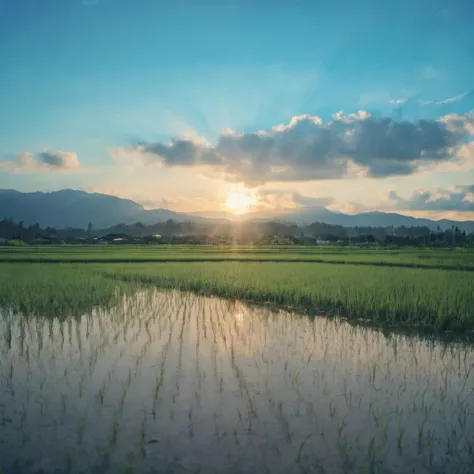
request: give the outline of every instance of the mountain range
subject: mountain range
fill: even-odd
[[[166,221],[170,219],[176,222],[203,222],[207,220],[221,220],[231,216],[218,213],[202,215],[198,213],[182,213],[164,209],[154,209],[148,210],[134,201],[109,195],[67,189],[54,192],[41,192],[23,193],[16,190],[0,190],[0,218],[11,218],[18,222],[23,221],[25,225],[39,223],[42,227],[49,226],[57,228],[73,227],[78,228],[86,228],[90,222],[94,228],[102,229],[119,224],[132,224],[138,222],[148,225]],[[438,221],[422,218],[417,218],[394,213],[370,212],[351,215],[331,211],[323,207],[303,207],[280,213],[250,213],[240,218],[247,220],[269,220],[299,224],[306,224],[317,222],[348,227],[401,227],[425,226],[435,231],[439,227],[444,230],[454,225],[469,233],[474,231],[474,221],[456,221],[444,219]]]
[[[90,222],[94,228],[105,228],[121,223],[128,224],[139,222],[147,225],[165,221],[169,219],[181,222],[189,219],[187,215],[166,209],[160,209],[146,210],[139,204],[133,201],[109,195],[67,189],[48,193],[38,192],[24,193],[13,190],[0,190],[0,217],[12,218],[17,222],[22,221],[27,225],[38,223],[43,227],[48,226],[58,228],[72,227],[86,229]]]

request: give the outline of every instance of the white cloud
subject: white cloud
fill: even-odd
[[[45,172],[68,173],[76,172],[81,167],[76,153],[57,150],[44,150],[35,154],[24,152],[17,153],[14,158],[10,160],[6,159],[0,160],[0,167],[13,172]]]
[[[452,159],[448,161],[432,163],[427,163],[419,167],[419,171],[425,171],[442,173],[447,172],[466,172],[474,169],[474,140],[458,147]]]
[[[453,103],[458,102],[462,100],[466,97],[471,95],[472,93],[473,92],[466,91],[466,92],[459,94],[455,96],[440,100],[437,101],[433,100],[428,100],[421,101],[419,102],[423,105],[440,105]]]
[[[440,118],[440,122],[445,123],[449,131],[461,134],[465,136],[469,136],[474,135],[474,113],[460,115],[458,114],[449,114],[444,116]]]
[[[474,211],[474,201],[472,198],[474,194],[474,186],[454,186],[448,187],[420,190],[415,192],[407,199],[401,197],[394,191],[388,192],[388,198],[385,202],[386,207],[390,209],[401,210],[426,211],[446,211],[469,212]]]
[[[445,104],[450,103],[457,102],[461,100],[468,95],[468,91],[463,93],[456,96],[435,102],[437,104]]]
[[[472,115],[447,115],[438,120],[421,120],[414,122],[398,122],[386,117],[373,117],[362,109],[356,113],[344,115],[343,111],[334,114],[331,120],[324,122],[320,117],[306,114],[293,117],[288,124],[280,124],[265,130],[247,133],[225,130],[213,145],[198,136],[173,138],[167,143],[158,142],[133,144],[129,147],[110,150],[112,157],[118,162],[141,162],[166,167],[193,167],[206,166],[228,181],[241,182],[254,185],[265,182],[318,180],[361,177],[374,177],[405,176],[415,173],[423,165],[449,162],[456,159],[466,137],[474,132],[474,120]]]
[[[305,210],[324,207],[329,210],[337,212],[351,213],[364,211],[366,207],[356,203],[350,203],[343,200],[328,196],[311,196],[305,195],[297,191],[278,189],[258,189],[254,191],[256,202],[252,207],[252,211],[257,212],[264,212],[280,214],[292,211],[303,211]]]

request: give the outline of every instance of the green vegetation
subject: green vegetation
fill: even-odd
[[[337,318],[307,317],[296,314],[301,309],[313,316],[320,312],[391,328],[402,326],[461,334],[468,340],[474,333],[474,273],[461,266],[473,261],[472,253],[459,251],[396,252],[302,248],[297,249],[164,248],[163,253],[199,258],[218,255],[221,261],[141,261],[104,263],[90,257],[85,264],[0,262],[0,376],[7,389],[0,391],[0,450],[3,468],[32,472],[28,466],[40,464],[40,441],[53,448],[48,472],[120,472],[133,465],[137,472],[151,472],[159,455],[170,472],[183,465],[187,472],[204,472],[207,462],[227,466],[231,456],[255,445],[251,440],[262,440],[250,458],[253,465],[264,449],[265,472],[277,472],[283,459],[288,459],[287,472],[343,472],[473,472],[474,446],[471,426],[474,362],[472,343],[429,340],[342,323]],[[342,263],[298,262],[306,257],[356,258],[365,264]],[[203,457],[195,446],[207,435],[218,448]],[[294,256],[293,262],[251,261],[253,255]],[[99,251],[93,255],[121,257],[132,252],[127,246]],[[48,250],[66,258],[89,250],[64,247]],[[396,262],[427,260],[427,268],[405,268],[392,265]],[[291,311],[271,311],[265,304],[289,306]],[[434,268],[439,262],[450,261],[451,269]],[[250,467],[236,464],[235,472],[249,472]],[[237,255],[242,261],[225,261],[225,255]],[[223,296],[230,299],[204,298],[199,294]],[[264,304],[259,306],[244,305],[241,300]],[[162,288],[193,292],[155,291]]]
[[[107,307],[116,302],[117,298],[120,294],[132,289],[130,285],[125,285],[105,278],[97,272],[91,271],[85,266],[75,265],[9,264],[0,264],[0,307],[7,307],[25,314],[36,314],[58,316],[78,315],[91,310],[95,306]]]
[[[467,270],[474,270],[474,251],[469,249],[412,249],[396,250],[330,246],[290,246],[256,247],[203,246],[135,246],[121,245],[95,246],[64,245],[60,246],[45,246],[14,248],[0,247],[0,262],[51,262],[88,263],[92,261],[106,263],[120,262],[215,261],[228,261],[241,260],[258,262],[263,261],[313,262],[328,263],[356,263],[362,265],[368,265],[447,268],[461,268]]]
[[[139,286],[178,289],[260,303],[269,303],[306,310],[312,313],[321,312],[340,315],[348,319],[369,321],[376,324],[415,326],[442,331],[448,330],[463,331],[474,329],[474,272],[465,270],[474,269],[474,252],[463,250],[413,251],[339,250],[327,248],[302,247],[296,248],[164,247],[143,249],[126,247],[99,248],[93,247],[66,247],[2,251],[0,258],[11,259],[8,263],[0,263],[0,305],[22,311],[48,314],[81,313],[95,306],[112,305],[120,295]],[[32,262],[46,260],[83,261],[89,264],[53,263],[21,263],[26,254]]]
[[[129,264],[125,266],[106,265],[94,267],[110,278],[160,287],[194,291],[200,293],[263,303],[269,302],[287,306],[308,308],[314,312],[327,312],[344,316],[350,319],[369,319],[376,323],[403,324],[431,327],[438,330],[474,328],[474,274],[470,272],[419,269],[302,263],[268,263],[236,262],[206,263],[189,264],[177,263],[155,264]]]
[[[340,473],[473,473],[474,464],[474,442],[472,435],[474,352],[472,344],[444,343],[378,331],[346,324],[331,318],[306,318],[294,313],[244,305],[239,302],[178,292],[142,291],[122,300],[110,310],[96,311],[58,321],[34,315],[0,315],[0,375],[4,389],[0,391],[0,459],[6,472],[108,473],[229,472],[229,460],[236,463],[231,472]],[[48,448],[51,461],[44,465],[44,446]],[[202,450],[202,440],[214,449]],[[248,264],[231,264],[242,269]],[[43,472],[30,466],[44,466]]]

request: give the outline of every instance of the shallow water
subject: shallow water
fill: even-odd
[[[154,292],[128,297],[112,311],[97,310],[80,318],[49,319],[3,312],[0,316],[0,467],[7,473],[159,472],[182,473],[351,473],[474,473],[474,348],[457,344],[445,345],[399,335],[387,336],[371,329],[355,327],[334,319],[308,317],[179,292]]]

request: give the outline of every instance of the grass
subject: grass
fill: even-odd
[[[368,319],[376,323],[405,324],[429,327],[439,330],[452,329],[462,330],[474,328],[474,273],[433,269],[418,269],[301,263],[271,263],[227,262],[223,263],[204,263],[184,264],[180,263],[111,265],[94,266],[95,271],[102,272],[109,278],[165,288],[186,290],[261,303],[272,303],[285,306],[309,308],[314,312],[318,311],[341,315],[349,319]]]
[[[111,306],[125,292],[144,286],[184,290],[259,303],[267,303],[308,310],[313,313],[322,312],[339,315],[352,320],[363,320],[378,324],[414,326],[443,331],[448,330],[465,331],[474,329],[474,273],[457,270],[406,268],[352,264],[340,265],[326,263],[278,262],[203,262],[185,263],[180,261],[165,263],[143,263],[109,264],[94,262],[84,264],[0,263],[0,305],[25,313],[39,313],[47,315],[81,314],[97,306]]]
[[[401,250],[379,249],[370,249],[329,246],[230,247],[222,246],[169,246],[165,245],[155,246],[113,246],[69,246],[44,246],[15,248],[11,247],[0,247],[0,262],[15,262],[32,263],[37,262],[62,263],[82,263],[99,262],[103,263],[126,262],[139,262],[143,263],[176,261],[187,262],[224,261],[249,261],[258,262],[273,261],[335,263],[355,263],[363,265],[450,269],[454,268],[474,271],[474,251],[467,249],[405,249]]]
[[[104,278],[99,272],[90,271],[87,267],[78,265],[68,265],[18,264],[0,264],[0,307],[6,307],[16,312],[56,316],[79,315],[89,311],[94,307],[108,307],[116,302],[117,298],[120,294],[132,289],[131,285],[126,285],[119,282]]]

